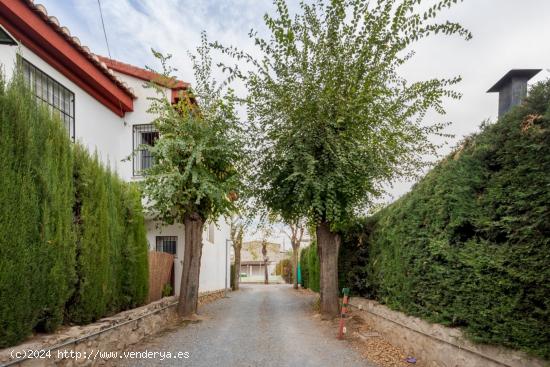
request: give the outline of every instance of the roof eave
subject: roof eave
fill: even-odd
[[[0,22],[19,42],[36,54],[66,77],[119,116],[123,116],[127,112],[133,111],[133,101],[136,96],[111,74],[108,69],[101,67],[99,60],[93,60],[93,54],[89,53],[74,39],[66,29],[62,29],[55,18],[49,17],[42,6],[35,5],[29,0],[0,2]]]

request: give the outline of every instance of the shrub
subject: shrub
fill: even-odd
[[[318,293],[320,289],[320,265],[317,250],[317,246],[316,241],[312,241],[309,246],[301,250],[300,257],[300,268],[302,280],[302,288],[308,288]]]
[[[284,280],[287,283],[293,283],[293,279],[292,261],[289,259],[281,259],[276,265],[276,270],[275,268],[276,275],[280,275]]]
[[[373,297],[372,288],[369,283],[368,278],[368,267],[367,267],[369,256],[368,237],[372,230],[374,222],[371,218],[359,218],[346,228],[342,229],[342,244],[339,251],[339,289],[350,288],[352,295],[362,295],[368,297]]]
[[[144,221],[141,211],[140,196],[136,189],[124,183],[115,175],[108,170],[104,169],[96,155],[92,157],[81,145],[74,145],[75,161],[74,172],[76,195],[74,211],[76,224],[77,270],[79,277],[74,294],[68,305],[68,314],[71,321],[77,323],[89,323],[107,314],[138,305],[145,301],[147,294],[147,243],[145,237]]]
[[[356,293],[374,298],[394,309],[451,326],[461,326],[471,340],[521,349],[546,359],[550,358],[550,209],[550,80],[534,86],[524,104],[512,110],[493,125],[484,126],[482,132],[465,140],[461,147],[441,162],[406,195],[368,220],[364,233],[366,239],[362,242],[350,236],[341,248],[349,262],[344,264],[343,276]],[[349,261],[357,253],[357,260]]]
[[[17,79],[8,85],[0,80],[0,203],[0,338],[0,347],[11,345],[27,337],[34,327],[47,331],[52,330],[62,322],[64,305],[70,295],[74,276],[74,255],[75,251],[72,228],[72,163],[73,159],[68,136],[57,118],[52,119],[46,109],[37,107],[31,95],[25,88],[22,80]]]
[[[162,297],[168,297],[172,295],[173,293],[173,289],[170,283],[166,283],[163,287],[162,292]]]
[[[320,292],[320,266],[319,259],[317,251],[317,246],[316,241],[312,241],[311,245],[309,246],[307,263],[308,275],[308,287],[312,290],[316,292]]]
[[[146,300],[148,283],[147,246],[140,194],[135,187],[124,183],[101,165],[96,157],[92,158],[81,146],[72,144],[61,122],[44,107],[38,105],[21,78],[16,78],[7,85],[0,79],[0,208],[0,348],[12,345],[26,338],[33,330],[52,331],[63,322],[66,316],[72,321],[81,323],[90,322],[104,315],[141,304]]]
[[[309,286],[309,278],[308,259],[308,255],[309,247],[308,247],[301,249],[300,256],[300,266],[302,286],[304,288],[308,288]]]

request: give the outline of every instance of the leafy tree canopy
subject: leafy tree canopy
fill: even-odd
[[[149,112],[157,116],[154,123],[159,132],[160,137],[151,150],[156,163],[145,172],[144,191],[148,200],[148,207],[157,219],[165,223],[182,222],[186,215],[198,215],[204,220],[215,220],[221,215],[228,215],[235,210],[234,201],[241,184],[239,170],[242,154],[240,126],[235,109],[234,93],[223,84],[219,84],[212,79],[212,61],[205,32],[203,33],[201,46],[197,48],[197,55],[191,55],[196,81],[196,87],[181,94],[178,102],[174,104],[163,91],[167,80],[173,80],[170,74],[175,70],[167,66],[170,56],[166,57],[155,51],[155,55],[160,59],[163,66],[162,80],[151,84],[159,92],[158,97],[152,98]]]
[[[458,35],[468,40],[472,35],[458,23],[436,21],[436,16],[443,10],[452,6],[457,0],[426,1],[418,0],[318,0],[312,4],[300,3],[300,12],[291,17],[285,0],[274,0],[276,14],[263,16],[270,33],[266,39],[251,30],[250,36],[263,56],[260,60],[234,47],[214,46],[237,59],[246,61],[251,68],[245,71],[237,66],[228,68],[234,77],[242,77],[248,88],[248,111],[254,142],[253,146],[258,158],[253,182],[261,202],[287,220],[303,217],[335,224],[342,223],[383,192],[382,184],[398,177],[414,175],[426,162],[425,156],[435,153],[437,146],[431,140],[434,134],[442,135],[443,123],[423,124],[423,117],[431,108],[444,115],[443,98],[457,99],[461,96],[451,89],[461,78],[433,79],[409,83],[399,75],[399,68],[413,57],[411,46],[419,40],[437,34]]]

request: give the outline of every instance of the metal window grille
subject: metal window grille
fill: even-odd
[[[177,236],[156,236],[156,251],[168,253],[176,255],[177,241]]]
[[[155,143],[159,136],[158,132],[152,124],[133,125],[133,176],[141,176],[145,170],[151,167],[154,163],[154,158],[147,146],[154,146]]]
[[[58,116],[64,124],[73,142],[75,138],[75,94],[29,62],[23,58],[19,58],[22,68],[24,78],[27,84],[31,89],[35,96],[38,102],[43,104],[49,108],[50,112]]]

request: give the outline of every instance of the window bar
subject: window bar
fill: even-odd
[[[23,66],[24,79],[32,90],[38,103],[47,106],[50,112],[59,114],[59,118],[63,123],[71,139],[75,141],[75,123],[74,104],[75,102],[74,93],[69,90],[32,64],[26,60],[20,57],[19,60]]]

